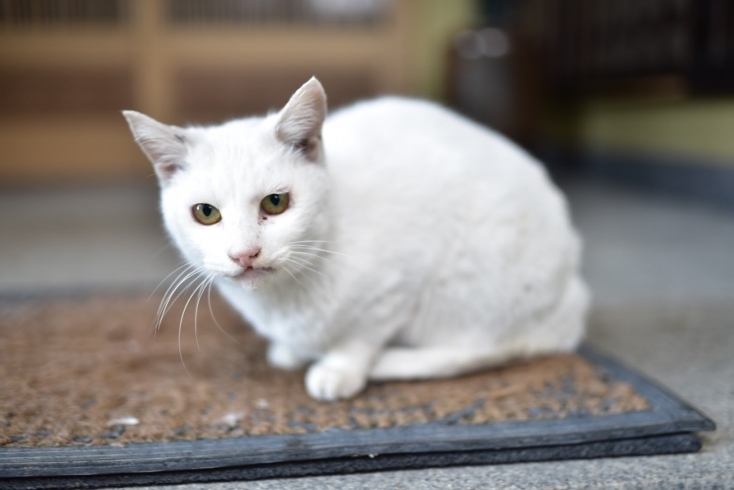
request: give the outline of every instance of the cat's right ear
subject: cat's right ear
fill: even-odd
[[[310,161],[319,161],[322,156],[321,129],[327,112],[327,103],[326,94],[321,83],[313,77],[297,90],[283,109],[279,113],[276,129],[276,135],[280,141],[299,151]]]
[[[173,176],[185,167],[185,158],[188,152],[188,144],[184,129],[174,126],[165,125],[139,112],[127,110],[123,112],[136,142],[151,162],[162,185],[167,184]]]

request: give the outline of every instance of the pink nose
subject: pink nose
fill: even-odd
[[[246,268],[252,267],[254,261],[259,255],[261,249],[252,249],[234,254],[230,254],[230,258],[236,263]]]

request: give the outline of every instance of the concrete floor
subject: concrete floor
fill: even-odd
[[[0,192],[0,225],[0,295],[62,291],[70,288],[84,290],[88,289],[147,288],[154,286],[180,263],[177,255],[169,245],[161,228],[155,187],[122,186],[118,187]]]
[[[316,488],[364,489],[391,488],[734,488],[734,273],[734,212],[658,197],[588,181],[576,181],[565,184],[575,219],[586,243],[584,270],[596,298],[588,340],[665,384],[713,418],[720,426],[715,433],[702,435],[703,451],[691,455],[609,459],[423,470],[255,482],[181,486],[174,488],[218,490],[233,489]],[[146,288],[150,290],[180,262],[160,228],[154,188],[119,187],[45,192],[0,192],[0,297],[53,291]]]

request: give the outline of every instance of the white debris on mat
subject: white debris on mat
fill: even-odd
[[[262,398],[259,398],[256,402],[255,404],[257,408],[262,409],[266,409],[269,407],[269,403],[266,399]]]
[[[131,417],[124,417],[113,419],[107,422],[107,426],[109,427],[117,425],[125,425],[130,426],[139,424],[139,420],[137,418],[129,416]]]
[[[221,419],[221,421],[231,427],[236,426],[243,417],[245,412],[231,412],[224,415]]]

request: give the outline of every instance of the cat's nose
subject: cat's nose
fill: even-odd
[[[252,266],[256,258],[259,256],[260,250],[259,248],[255,249],[252,249],[228,255],[236,263],[243,267],[248,268]]]

